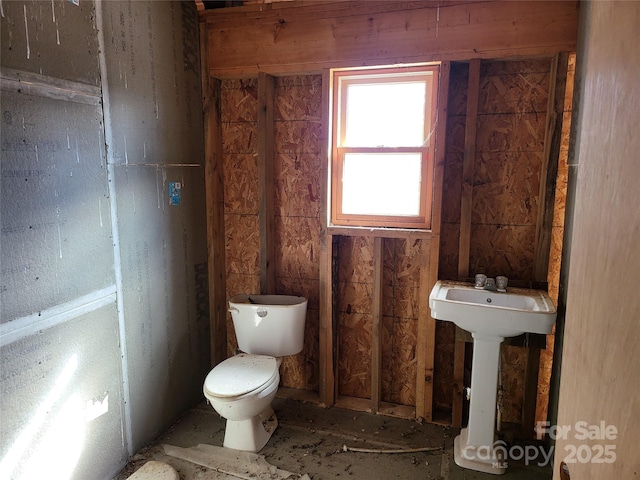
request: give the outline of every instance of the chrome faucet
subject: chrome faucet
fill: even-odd
[[[487,278],[484,286],[484,290],[495,291],[497,291],[496,282],[497,281],[493,278]]]

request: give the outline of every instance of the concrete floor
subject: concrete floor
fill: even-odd
[[[499,477],[463,469],[455,464],[453,458],[453,441],[458,429],[336,408],[324,409],[312,404],[276,398],[273,405],[280,423],[266,447],[260,452],[271,465],[301,475],[307,473],[312,480],[351,479],[417,479],[424,480],[501,479],[543,480],[552,478],[550,466],[540,467],[535,464],[526,466],[523,461],[510,461],[506,474]],[[225,421],[204,401],[187,413],[150,446],[139,451],[115,479],[124,480],[149,460],[163,461],[173,466],[178,472],[182,480],[210,480],[232,478],[216,473],[210,469],[163,454],[163,444],[181,447],[194,447],[199,444],[222,445]],[[398,449],[428,447],[441,447],[434,452],[391,454],[344,452],[343,445],[373,449]]]

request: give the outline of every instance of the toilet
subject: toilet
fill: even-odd
[[[226,421],[226,426],[223,446],[230,449],[257,452],[265,446],[277,426],[277,419],[271,405],[277,391],[280,379],[279,368],[282,362],[282,357],[299,353],[303,349],[307,301],[305,297],[284,295],[251,295],[241,294],[230,299],[229,304],[240,353],[218,364],[206,377],[203,388],[204,396],[212,406]]]

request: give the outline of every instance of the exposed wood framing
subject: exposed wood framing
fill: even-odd
[[[449,81],[450,71],[450,62],[442,62],[440,69],[438,108],[436,127],[436,139],[434,165],[434,176],[431,231],[431,237],[429,241],[429,252],[424,254],[428,262],[428,269],[424,263],[421,265],[419,303],[419,313],[417,353],[416,416],[421,417],[428,421],[433,421],[433,401],[434,379],[436,320],[432,317],[428,302],[429,293],[437,281],[439,260],[444,172]]]
[[[549,89],[544,144],[544,155],[542,164],[539,197],[538,203],[539,207],[536,228],[535,251],[533,275],[533,281],[546,282],[548,273],[555,199],[556,182],[562,137],[562,130],[564,105],[569,53],[562,53],[557,55],[552,59],[549,83]]]
[[[203,110],[204,120],[205,160],[206,222],[208,257],[207,256],[208,271],[211,353],[211,366],[217,365],[226,358],[226,275],[225,252],[224,203],[222,140],[222,129],[220,118],[221,81],[209,77],[207,64],[209,56],[205,28],[200,29]]]
[[[329,70],[324,70],[322,76],[322,120],[321,147],[322,169],[320,188],[320,211],[321,223],[320,246],[319,299],[319,391],[320,403],[326,406],[333,405],[335,398],[334,341],[333,319],[334,315],[333,302],[333,239],[327,229],[328,169],[330,112],[330,88],[331,76]]]
[[[462,190],[458,268],[458,278],[465,281],[469,276],[469,267],[471,226],[474,168],[476,150],[476,135],[480,74],[480,59],[472,59],[469,64],[469,69],[467,102],[464,151],[462,181]]]
[[[422,62],[426,61],[463,60],[471,58],[502,58],[518,56],[552,55],[558,52],[575,50],[577,34],[577,1],[514,2],[490,1],[450,2],[386,2],[370,1],[306,4],[301,1],[275,3],[266,9],[263,5],[211,10],[199,13],[206,23],[211,57],[209,66],[212,76],[252,76],[261,71],[273,74],[304,72],[318,72],[325,68]]]
[[[382,399],[382,320],[383,312],[382,307],[383,257],[383,239],[378,237],[374,239],[373,266],[373,277],[372,322],[371,341],[372,345],[371,368],[371,403],[373,412],[379,411]]]
[[[260,274],[260,290],[262,294],[275,294],[275,234],[274,229],[275,211],[274,207],[275,189],[274,166],[274,99],[275,81],[274,77],[261,72],[258,76],[258,136],[257,140],[258,154],[259,188],[259,198],[260,254],[259,258]]]

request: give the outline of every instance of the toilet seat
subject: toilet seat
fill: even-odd
[[[274,378],[279,375],[277,359],[271,356],[247,354],[242,353],[225,360],[215,367],[207,376],[204,383],[204,390],[205,396],[228,398],[243,396],[259,390],[273,382]]]

